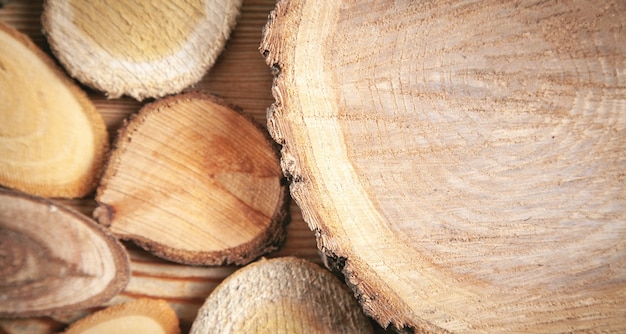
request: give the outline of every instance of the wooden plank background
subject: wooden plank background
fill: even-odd
[[[201,89],[220,96],[229,102],[237,105],[263,125],[266,121],[266,110],[274,101],[271,94],[272,75],[258,50],[263,27],[275,4],[275,0],[244,0],[238,22],[225,49],[214,66],[193,89]],[[108,303],[112,304],[139,297],[161,298],[167,300],[175,309],[180,318],[183,332],[187,331],[205,297],[227,276],[238,268],[233,266],[221,267],[192,267],[171,263],[154,257],[130,243],[126,243],[132,258],[132,277],[126,290]],[[40,18],[43,4],[42,0],[14,0],[0,10],[0,21],[11,25],[32,38],[34,42],[51,55],[41,28]],[[282,249],[267,257],[296,256],[321,264],[321,259],[317,250],[314,235],[303,220],[299,208],[292,202],[290,208],[291,221],[287,228],[287,239]],[[101,93],[83,86],[101,113],[113,138],[125,118],[138,111],[143,104],[151,101],[138,102],[132,98],[108,99]],[[65,324],[85,315],[85,311],[48,318],[17,320],[0,319],[0,333],[50,333],[62,329]],[[96,203],[91,196],[80,200],[59,200],[60,203],[68,205],[90,216]]]

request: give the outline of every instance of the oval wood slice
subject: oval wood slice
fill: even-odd
[[[277,74],[273,91],[277,102],[269,111],[270,134],[283,145],[282,167],[292,178],[291,192],[316,235],[324,253],[346,263],[343,271],[366,310],[382,324],[435,332],[513,332],[626,331],[626,33],[626,1],[515,2],[401,1],[392,2],[312,1],[280,1],[270,18],[260,49]]]
[[[0,23],[0,93],[0,185],[36,195],[48,197],[67,197],[72,198],[85,196],[95,189],[102,171],[109,144],[107,130],[103,119],[85,93],[42,51],[25,35],[7,25]]]
[[[235,272],[220,284],[207,299],[200,309],[191,329],[190,334],[224,333],[373,333],[371,322],[364,314],[348,288],[328,271],[306,260],[293,257],[283,257],[268,260],[262,259]]]
[[[97,306],[109,300],[125,288],[130,276],[129,261],[128,255],[118,240],[102,227],[92,220],[72,210],[44,199],[6,190],[0,189],[0,317],[32,317],[65,313]]]
[[[171,306],[165,300],[143,299],[139,299],[128,302],[114,305],[92,314],[75,322],[63,333],[68,334],[73,334],[90,333],[94,334],[103,333],[131,334],[140,333],[179,334],[181,333],[177,316]]]
[[[207,0],[153,1],[115,1],[47,0],[45,4],[42,20],[47,39],[53,52],[71,75],[83,83],[102,91],[112,98],[128,95],[140,100],[149,97],[159,97],[179,92],[190,85],[197,83],[214,63],[223,49],[238,16],[242,0],[213,1]]]
[[[216,97],[200,92],[192,92],[167,98],[145,106],[120,132],[96,197],[99,204],[93,214],[119,238],[133,240],[146,249],[163,258],[180,263],[212,265],[225,263],[242,264],[249,262],[263,254],[277,249],[284,240],[288,200],[287,190],[279,164],[278,154],[268,134],[251,119]]]

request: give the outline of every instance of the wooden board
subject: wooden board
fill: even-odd
[[[238,23],[224,52],[203,80],[193,88],[202,89],[220,96],[229,102],[239,106],[264,126],[266,120],[266,110],[274,100],[271,94],[272,76],[269,68],[264,62],[258,50],[263,26],[275,4],[274,0],[245,0]],[[236,269],[235,267],[189,267],[164,261],[148,254],[131,244],[127,244],[131,254],[132,276],[127,290],[107,304],[111,304],[141,297],[162,298],[170,302],[177,312],[184,332],[188,329],[202,303],[215,286]],[[0,9],[0,20],[13,26],[30,37],[41,47],[51,55],[41,28],[40,18],[42,7],[42,0],[14,1]],[[269,257],[274,257],[290,255],[321,263],[314,236],[303,220],[301,213],[295,203],[291,203],[290,211],[291,221],[287,228],[287,239],[282,249]],[[106,122],[109,132],[113,137],[125,118],[139,110],[143,103],[127,97],[109,100],[101,93],[83,87],[94,102]],[[15,321],[0,320],[0,333],[50,333],[83,314],[69,314],[50,319],[31,319]],[[89,216],[95,207],[95,202],[91,196],[83,200],[59,200]]]

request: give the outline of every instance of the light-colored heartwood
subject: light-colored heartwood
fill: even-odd
[[[165,300],[151,299],[138,299],[136,300],[114,305],[85,317],[74,323],[63,334],[102,333],[130,334],[141,333],[166,334],[180,334],[181,332],[176,314],[170,305]]]
[[[117,239],[94,221],[66,207],[41,198],[6,190],[0,188],[0,318],[47,316],[66,313],[98,306],[115,296],[125,288],[130,276],[129,261],[128,255]]]
[[[53,60],[36,46],[29,38],[12,27],[0,22],[0,107],[0,185],[41,196],[74,198],[83,197],[94,190],[99,179],[108,149],[108,135],[103,119],[85,93],[60,69],[56,66]]]
[[[511,332],[626,331],[626,33],[626,2],[460,1],[301,1],[279,1],[267,25],[261,51],[276,74],[273,92],[276,99],[268,121],[270,132],[282,147],[282,168],[292,179],[291,192],[311,228],[317,232],[320,249],[331,259],[336,259],[366,311],[382,324],[433,332]]]
[[[293,257],[282,257],[268,260],[264,259],[250,264],[235,272],[220,284],[207,299],[200,309],[191,329],[190,334],[213,333],[372,333],[372,327],[369,319],[364,316],[361,309],[348,288],[327,270],[306,260]]]
[[[112,98],[128,95],[140,100],[151,97],[159,97],[179,92],[190,85],[198,82],[215,62],[225,45],[236,22],[243,0],[212,1],[208,0],[154,1],[149,2],[137,0],[127,1],[109,0],[103,1],[49,0],[44,2],[43,24],[51,49],[70,74],[83,83],[102,91]]]

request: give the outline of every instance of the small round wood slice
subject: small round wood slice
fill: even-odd
[[[277,74],[273,91],[277,102],[269,111],[269,131],[282,146],[282,166],[292,178],[291,193],[317,237],[319,247],[328,256],[346,263],[343,271],[365,309],[384,326],[409,327],[419,332],[626,332],[626,29],[626,1],[515,1],[298,1],[279,1],[269,21],[260,50]]]
[[[251,119],[216,97],[198,91],[166,98],[146,106],[124,126],[118,136],[113,153],[97,193],[98,208],[94,212],[95,217],[121,239],[131,239],[160,257],[180,263],[211,265],[228,263],[243,264],[277,248],[284,241],[288,199],[287,188],[284,183],[277,152],[268,134]]]
[[[113,1],[47,0],[45,4],[42,21],[51,49],[70,74],[83,83],[105,92],[111,98],[128,95],[140,100],[149,97],[159,97],[179,92],[190,85],[197,83],[214,63],[224,47],[238,16],[242,0],[213,1],[209,0],[157,1]]]
[[[0,99],[0,185],[37,195],[47,197],[83,197],[95,189],[102,171],[109,144],[108,133],[103,119],[85,93],[45,54],[25,35],[0,22]]]
[[[136,300],[111,306],[79,320],[71,325],[64,333],[67,334],[79,334],[83,333],[94,334],[105,334],[109,333],[118,334],[134,334],[141,333],[164,334],[179,334],[181,333],[177,316],[172,308],[166,301],[157,299],[138,299]]]
[[[191,329],[190,334],[227,333],[356,333],[362,334],[373,333],[371,322],[364,314],[348,288],[328,271],[306,260],[293,257],[285,257],[267,260],[262,259],[235,272],[220,284],[211,294],[200,309]]]
[[[130,276],[129,258],[125,250],[118,240],[102,227],[92,220],[74,211],[44,199],[7,190],[0,189],[0,317],[33,317],[65,313],[97,306],[112,298],[125,288]]]

